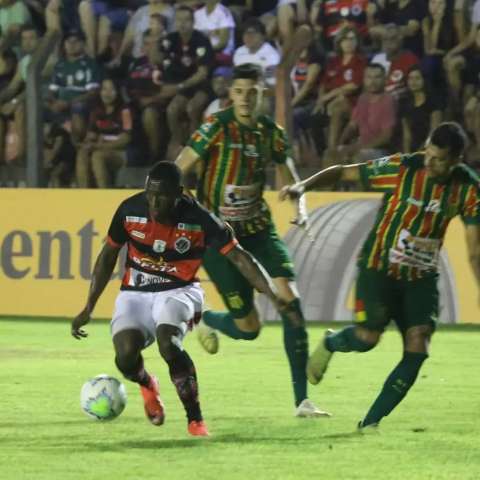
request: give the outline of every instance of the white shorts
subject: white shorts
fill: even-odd
[[[199,283],[195,283],[188,286],[160,292],[121,291],[116,298],[114,314],[111,323],[111,332],[112,336],[123,330],[133,329],[141,331],[145,338],[145,348],[156,340],[156,330],[159,325],[171,325],[179,328],[179,334],[176,338],[181,349],[181,343],[188,330],[192,329],[195,321],[200,318],[204,299],[204,292]]]

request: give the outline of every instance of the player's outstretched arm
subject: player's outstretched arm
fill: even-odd
[[[76,318],[72,321],[71,328],[71,333],[75,338],[80,339],[89,335],[81,328],[89,322],[91,314],[99,298],[111,277],[116,264],[120,248],[113,246],[108,243],[105,243],[96,261],[90,285],[87,302],[84,308]]]
[[[175,162],[177,166],[181,169],[182,173],[185,174],[191,172],[197,163],[200,159],[200,156],[189,146],[187,146],[182,149]]]
[[[480,225],[466,225],[466,238],[469,261],[475,276],[477,283],[479,294],[478,300],[480,305]]]
[[[355,163],[357,164],[341,165],[335,165],[322,170],[316,173],[310,177],[294,184],[283,187],[279,194],[280,199],[284,200],[287,198],[297,198],[307,191],[315,187],[330,187],[340,180],[356,182],[360,180],[360,167],[365,163]]]

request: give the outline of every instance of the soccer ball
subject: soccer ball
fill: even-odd
[[[87,381],[82,387],[80,395],[80,399],[81,407],[85,414],[92,419],[101,421],[112,420],[121,414],[125,407],[127,399],[125,387],[120,381],[115,378],[105,374],[101,374]]]

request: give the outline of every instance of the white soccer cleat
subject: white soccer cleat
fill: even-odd
[[[363,427],[362,421],[360,421],[357,426],[357,433],[364,435],[369,435],[374,434],[372,435],[378,434],[380,433],[379,428],[379,423],[374,423],[364,426]]]
[[[216,354],[219,349],[219,338],[217,332],[212,328],[208,326],[202,321],[200,321],[196,328],[197,332],[197,337],[200,343],[204,350],[210,354]]]
[[[331,414],[328,412],[320,410],[312,401],[308,399],[304,399],[295,410],[294,417],[305,418],[312,418],[327,417],[331,417]]]
[[[333,353],[329,351],[326,347],[325,342],[327,336],[332,334],[334,330],[328,329],[325,333],[325,335],[320,341],[318,345],[314,351],[310,356],[308,360],[306,370],[307,378],[310,383],[314,385],[318,384],[322,379],[326,371],[331,358]]]

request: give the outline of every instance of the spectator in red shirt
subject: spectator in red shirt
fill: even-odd
[[[335,39],[335,49],[336,55],[330,59],[327,63],[321,84],[316,105],[313,111],[314,115],[322,114],[329,116],[328,148],[335,148],[343,127],[350,115],[362,82],[363,73],[368,60],[359,52],[359,40],[357,32],[353,27],[347,26],[340,30]]]
[[[384,27],[384,32],[382,40],[382,51],[372,58],[372,63],[378,63],[384,66],[387,73],[386,91],[393,94],[397,100],[406,92],[406,82],[407,74],[414,65],[418,65],[420,61],[417,56],[410,52],[403,49],[402,36],[400,28],[394,24],[389,24]]]
[[[353,161],[363,161],[370,158],[380,157],[388,152],[396,121],[396,108],[395,101],[391,94],[385,92],[386,74],[383,65],[371,63],[365,70],[364,81],[364,93],[361,94],[355,107],[350,121],[340,138],[340,145],[329,160],[337,161],[339,155],[341,163],[349,163]]]
[[[85,188],[93,186],[92,176],[98,188],[108,188],[114,185],[114,175],[126,162],[126,149],[131,140],[132,118],[130,110],[124,103],[121,98],[119,89],[111,79],[104,79],[101,84],[100,98],[90,117],[87,135],[77,155],[76,172],[78,187]]]

